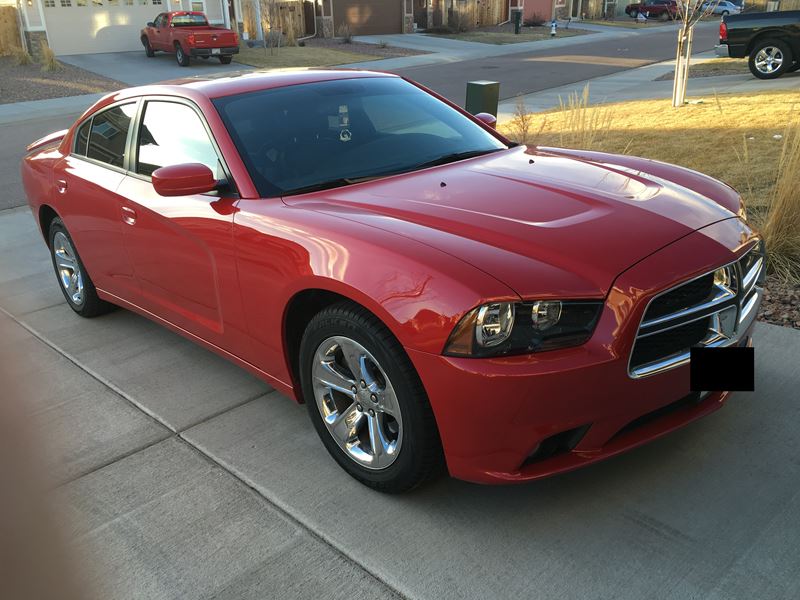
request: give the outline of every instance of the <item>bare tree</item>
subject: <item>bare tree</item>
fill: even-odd
[[[678,107],[683,106],[685,102],[686,90],[688,79],[689,64],[692,51],[692,43],[694,27],[701,19],[712,14],[720,0],[677,0],[677,17],[681,23],[678,33],[678,38],[672,100],[672,107]]]

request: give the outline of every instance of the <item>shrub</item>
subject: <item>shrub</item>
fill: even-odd
[[[12,55],[16,64],[21,66],[30,64],[34,61],[26,49],[21,47],[15,47],[12,51]]]
[[[767,247],[771,272],[785,281],[800,282],[800,189],[797,184],[797,175],[800,171],[800,124],[794,123],[787,127],[783,136],[783,145],[777,167],[775,186],[768,205],[768,212],[762,230]]]
[[[588,150],[597,149],[603,138],[610,130],[612,119],[612,114],[610,110],[597,108],[591,111],[589,100],[589,88],[588,83],[584,88],[582,94],[574,92],[569,95],[566,103],[559,98],[560,109],[563,116],[564,126],[559,133],[561,146]]]
[[[523,25],[527,27],[537,27],[542,26],[546,23],[546,19],[538,13],[534,13],[523,21]]]
[[[451,34],[456,32],[452,28],[447,26],[441,25],[442,26],[437,26],[426,28],[425,32],[432,34]]]
[[[41,53],[42,57],[41,61],[42,67],[42,71],[47,72],[52,72],[60,70],[64,67],[56,58],[54,51],[48,46],[47,42],[43,41],[41,43]]]
[[[343,43],[348,44],[352,43],[353,39],[352,33],[348,24],[344,23],[338,27],[337,32],[337,37],[341,39]]]

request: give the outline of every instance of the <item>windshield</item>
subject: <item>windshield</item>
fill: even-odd
[[[205,16],[201,14],[182,14],[180,15],[174,15],[171,22],[173,27],[188,27],[207,26],[208,24]]]
[[[402,79],[388,77],[341,80],[299,85],[220,98],[214,102],[260,193],[264,197],[285,195],[351,183],[360,180],[413,170],[507,148],[502,142],[461,113]]]

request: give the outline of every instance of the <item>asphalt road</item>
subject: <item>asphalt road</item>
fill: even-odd
[[[512,98],[520,94],[528,94],[665,60],[674,59],[676,44],[676,28],[666,26],[663,30],[648,30],[647,34],[612,40],[594,39],[589,34],[583,43],[552,50],[541,50],[474,60],[401,69],[396,72],[419,82],[458,103],[465,102],[465,82],[472,80],[488,80],[500,82],[500,99]],[[693,47],[694,54],[711,50],[718,41],[718,27],[716,23],[704,23],[696,26]]]
[[[77,119],[78,114],[34,119],[0,125],[0,138],[3,142],[0,146],[0,193],[0,210],[23,205],[25,201],[23,188],[19,173],[20,162],[25,153],[25,149],[28,144],[51,132],[69,127]]]

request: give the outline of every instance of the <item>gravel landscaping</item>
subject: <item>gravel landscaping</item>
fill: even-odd
[[[83,69],[62,63],[62,68],[54,72],[42,72],[40,64],[18,65],[12,57],[0,57],[0,104],[72,96],[95,93],[114,91],[128,86],[123,83],[97,75]]]
[[[800,329],[800,284],[782,282],[774,277],[768,277],[765,287],[765,293],[759,313],[759,319],[772,324]]]

